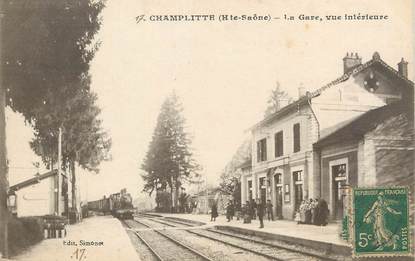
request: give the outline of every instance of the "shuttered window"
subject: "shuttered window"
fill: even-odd
[[[260,140],[257,143],[257,162],[266,161],[267,159],[267,151],[266,144],[266,140],[265,138]]]
[[[297,123],[293,125],[293,140],[294,152],[296,152],[300,151],[301,147],[300,146],[301,142],[300,141],[300,125],[301,124]]]
[[[279,157],[283,155],[284,154],[283,149],[283,132],[281,131],[275,134],[275,157]]]

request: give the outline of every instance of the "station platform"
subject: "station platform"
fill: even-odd
[[[341,228],[340,224],[331,223],[326,226],[321,226],[298,224],[294,221],[284,220],[269,221],[264,218],[264,228],[259,229],[259,222],[258,217],[256,220],[252,220],[250,224],[243,224],[242,220],[237,221],[235,217],[229,223],[224,215],[217,217],[215,222],[210,221],[210,215],[202,214],[180,214],[158,213],[147,213],[167,217],[180,218],[204,223],[209,226],[229,226],[242,228],[256,231],[265,232],[313,240],[323,242],[346,246],[348,244],[340,238]]]
[[[158,216],[192,222],[196,225],[203,227],[215,227],[216,229],[248,235],[260,237],[266,240],[278,240],[321,251],[323,251],[327,256],[336,257],[335,260],[351,260],[368,261],[379,260],[379,257],[367,258],[369,257],[352,258],[352,249],[350,245],[340,237],[341,225],[336,223],[331,223],[326,226],[321,226],[298,224],[294,221],[284,220],[269,221],[264,218],[264,228],[259,228],[259,219],[254,220],[249,224],[244,224],[242,220],[237,221],[235,217],[228,223],[226,217],[222,215],[216,218],[216,221],[210,221],[210,215],[202,214],[181,214],[159,213],[146,213]],[[383,260],[405,261],[414,260],[413,257],[389,257]]]
[[[244,224],[242,220],[237,221],[235,217],[229,223],[224,215],[216,218],[216,221],[210,221],[210,215],[202,214],[181,214],[159,213],[147,213],[150,214],[157,215],[169,218],[193,221],[204,227],[214,227],[221,230],[226,230],[230,232],[236,232],[241,234],[257,236],[267,239],[274,240],[279,240],[321,250],[323,249],[328,253],[337,253],[346,256],[351,255],[351,249],[347,242],[340,238],[341,229],[341,225],[332,223],[325,226],[321,226],[298,224],[294,221],[284,220],[280,220],[272,221],[264,220],[264,228],[259,228],[259,219],[252,220],[250,224]]]
[[[83,219],[83,221],[77,224],[67,226],[67,236],[64,238],[46,239],[17,256],[14,257],[10,260],[27,261],[55,261],[74,260],[81,261],[86,260],[90,261],[113,260],[128,260],[135,261],[141,259],[135,250],[125,230],[119,220],[109,216],[95,216]],[[86,244],[82,244],[83,240]]]

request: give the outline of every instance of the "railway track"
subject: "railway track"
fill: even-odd
[[[137,220],[132,220],[130,221],[124,221],[124,223],[147,247],[153,254],[156,260],[164,261],[171,260],[199,260],[212,261],[212,259],[195,249],[160,231],[152,229],[152,227],[144,223]],[[135,228],[143,228],[141,227],[150,228],[149,230],[144,230],[136,231]]]
[[[187,232],[192,234],[225,244],[233,247],[265,257],[272,260],[327,260],[331,261],[338,260],[322,255],[324,254],[310,253],[309,251],[305,251],[298,248],[284,246],[257,240],[244,236],[236,235],[238,234],[224,232],[208,228],[206,229],[186,229]],[[194,225],[179,221],[162,219],[163,221],[154,218],[150,221],[173,227],[177,227],[177,224],[190,227],[194,227]]]

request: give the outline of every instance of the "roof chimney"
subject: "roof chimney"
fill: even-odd
[[[407,78],[408,76],[408,62],[405,61],[403,57],[400,62],[398,64],[398,74]]]
[[[358,56],[358,53],[351,53],[350,56],[348,52],[345,57],[343,59],[344,70],[344,74],[345,74],[361,64],[362,58]]]
[[[301,97],[306,95],[305,87],[304,87],[303,83],[300,83],[300,86],[298,88],[298,98],[302,98]]]

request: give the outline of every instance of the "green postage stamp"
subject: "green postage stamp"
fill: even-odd
[[[352,232],[353,256],[357,257],[372,256],[400,256],[411,255],[409,211],[409,192],[407,187],[391,187],[389,188],[354,188],[352,191]]]

